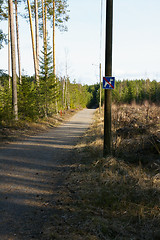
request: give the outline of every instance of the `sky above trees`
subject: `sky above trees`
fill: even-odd
[[[160,0],[113,0],[114,4],[113,55],[113,75],[118,79],[136,79],[147,78],[160,80],[160,18],[159,14],[160,10]],[[56,28],[56,73],[60,76],[69,75],[72,80],[76,79],[77,82],[91,84],[99,81],[100,43],[100,29],[101,7],[101,0],[69,0],[70,18],[68,25],[68,32],[61,32]],[[34,69],[32,57],[32,52],[29,23],[27,23],[25,19],[20,18],[19,26],[22,68],[24,74],[32,75],[34,73]],[[102,27],[103,31],[102,38],[102,50],[101,54],[102,68],[104,73],[104,49],[105,41],[104,37],[105,27],[105,0],[103,0],[103,23]],[[0,52],[0,69],[4,69],[7,70],[7,47],[4,47]],[[0,28],[3,29],[7,34],[7,22],[0,22]],[[24,7],[21,3],[20,11],[23,12]],[[50,38],[52,41],[52,32],[51,33]],[[39,45],[42,47],[42,40]]]

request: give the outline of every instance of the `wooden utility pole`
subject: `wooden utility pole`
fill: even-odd
[[[113,18],[113,0],[106,0],[106,40],[105,59],[105,76],[112,76],[112,38]],[[111,104],[112,90],[110,89],[105,89],[104,111],[104,153],[104,157],[111,154],[112,150],[112,145],[111,126]]]
[[[101,97],[102,99],[101,94],[102,92],[101,88],[101,86],[102,88],[101,83],[102,74],[101,67],[102,69],[101,64],[100,62],[99,67],[100,81],[100,97],[99,108],[99,112],[101,115]]]

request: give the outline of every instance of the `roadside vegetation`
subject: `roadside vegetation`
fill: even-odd
[[[87,87],[77,83],[76,82],[72,83],[70,82],[69,78],[56,79],[56,82],[54,82],[52,77],[45,79],[45,76],[40,79],[40,84],[38,88],[34,80],[34,77],[22,76],[22,83],[18,85],[18,97],[19,119],[22,120],[36,121],[39,118],[49,117],[61,111],[69,109],[84,108],[90,100],[90,96],[91,94],[87,91]],[[6,121],[11,122],[9,121],[14,121],[14,117],[12,111],[12,92],[9,86],[8,81],[8,75],[1,72],[0,77],[0,122]]]
[[[3,72],[0,72],[0,139],[4,140],[7,138],[13,138],[16,134],[20,135],[24,133],[31,134],[34,132],[45,129],[49,126],[55,126],[63,120],[67,118],[71,115],[76,111],[80,109],[85,108],[90,100],[92,94],[87,91],[87,86],[83,86],[75,82],[71,83],[69,78],[57,78],[56,83],[54,82],[54,78],[50,77],[46,79],[45,75],[39,79],[39,87],[37,87],[34,77],[22,76],[22,80],[21,84],[18,84],[17,93],[18,91],[18,99],[19,119],[15,121],[12,109],[12,91],[9,85],[8,79],[8,75]]]
[[[133,102],[140,105],[147,101],[151,104],[151,103],[160,104],[160,82],[159,82],[155,80],[151,81],[148,79],[145,80],[143,79],[135,80],[127,80],[119,81],[121,80],[116,80],[116,85],[114,90],[112,93],[112,101],[117,104],[130,104]],[[100,90],[98,82],[97,84],[89,86],[88,87],[88,91],[93,94],[89,103],[89,106],[94,105],[98,107],[99,106],[100,94]],[[102,92],[102,104],[103,106],[104,98],[104,92]]]
[[[52,226],[49,230],[48,239],[99,240],[105,239],[130,240],[156,240],[160,239],[160,233],[159,229],[160,223],[160,130],[160,122],[158,116],[160,111],[160,107],[147,102],[142,105],[131,104],[113,105],[113,122],[113,156],[103,158],[103,116],[97,112],[94,123],[76,147],[76,155],[71,161],[71,165],[68,165],[70,170],[66,179],[65,187],[58,192],[58,198],[55,205],[58,212],[53,218]]]
[[[94,123],[76,147],[75,151],[70,162],[66,162],[67,171],[67,175],[64,187],[58,190],[55,200],[55,213],[49,221],[51,226],[45,225],[43,230],[44,234],[44,240],[53,239],[61,240],[65,239],[78,240],[101,240],[105,239],[109,240],[113,239],[122,240],[156,240],[160,239],[160,233],[159,229],[160,223],[160,113],[160,83],[155,81],[143,80],[127,81],[118,81],[112,96],[112,138],[113,136],[112,156],[103,159],[103,110],[101,115],[97,111]],[[82,108],[89,107],[98,107],[99,101],[99,85],[83,86],[75,82],[71,82],[69,78],[52,78],[52,71],[47,73],[47,79],[44,71],[39,80],[39,85],[38,87],[34,77],[22,76],[22,81],[17,87],[18,99],[19,119],[15,121],[12,110],[12,94],[8,79],[8,75],[1,71],[0,80],[0,138],[3,140],[11,140],[17,137],[33,134],[55,126],[71,116],[76,111]],[[46,68],[42,65],[42,70]],[[102,106],[103,104],[103,94],[102,96]]]

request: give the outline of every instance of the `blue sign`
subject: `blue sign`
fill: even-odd
[[[115,77],[103,77],[103,89],[114,89],[115,87]]]

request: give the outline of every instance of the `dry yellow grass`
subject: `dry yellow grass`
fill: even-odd
[[[154,134],[158,139],[159,123],[158,119],[154,120],[150,110],[150,120],[146,119],[146,111],[142,109],[146,106],[124,106],[118,106],[119,114],[115,105],[113,109],[113,117],[117,116],[121,118],[120,122],[116,123],[118,127],[113,126],[113,137],[118,138],[117,134],[117,130],[124,127],[131,126],[134,116],[134,111],[138,111],[141,113],[138,119],[134,124],[137,132],[133,134],[133,138],[128,132],[127,136],[121,136],[120,143],[114,146],[114,156],[106,158],[102,157],[103,147],[103,118],[97,113],[95,118],[95,122],[77,146],[77,153],[70,171],[66,180],[66,187],[59,192],[59,197],[57,207],[61,212],[57,215],[56,221],[53,225],[51,239],[65,239],[76,240],[80,239],[87,240],[101,240],[105,239],[109,240],[113,239],[122,240],[155,240],[160,239],[160,233],[159,229],[160,223],[160,177],[159,173],[160,167],[160,161],[158,152],[154,149],[150,148],[147,154],[148,160],[145,162],[146,155],[142,145],[139,142],[139,137],[144,137],[149,140],[150,134]],[[130,145],[127,147],[133,151],[125,153],[126,141],[126,137]],[[135,154],[142,147],[141,158],[136,159]],[[147,131],[139,131],[140,122],[144,127],[148,126]],[[138,141],[138,143],[133,150],[132,141]],[[145,114],[145,117],[141,114]]]
[[[46,118],[42,119],[39,119],[35,122],[34,122],[30,120],[24,120],[5,122],[1,122],[0,129],[0,144],[1,142],[5,143],[4,142],[12,141],[18,138],[24,137],[32,135],[45,131],[49,130],[51,128],[55,127],[59,125],[63,122],[67,120],[68,121],[70,117],[78,111],[79,110],[67,110],[69,111],[65,111],[62,115],[60,114],[56,114],[51,117]]]

